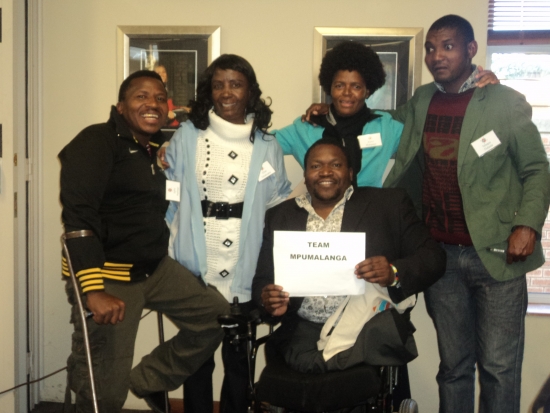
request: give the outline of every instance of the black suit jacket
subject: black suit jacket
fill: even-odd
[[[439,279],[445,271],[446,259],[445,252],[431,237],[427,229],[419,219],[410,199],[404,190],[363,187],[356,189],[345,205],[341,232],[366,232],[366,258],[374,256],[384,256],[397,268],[401,287],[388,287],[391,299],[396,303],[427,288]],[[308,212],[297,205],[294,199],[290,199],[267,211],[262,245],[252,288],[253,299],[261,306],[261,292],[264,286],[274,283],[273,234],[275,230],[298,231],[306,231]],[[287,315],[298,310],[303,298],[292,297]]]

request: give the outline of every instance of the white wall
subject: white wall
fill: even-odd
[[[0,385],[0,391],[14,386],[15,382],[14,344],[15,330],[14,316],[15,312],[15,302],[14,297],[15,283],[14,240],[15,232],[13,183],[14,169],[12,160],[14,151],[13,140],[14,129],[13,114],[14,91],[12,86],[13,70],[13,43],[13,6],[11,1],[0,0],[0,6],[2,10],[2,41],[0,45],[0,61],[6,63],[2,65],[0,80],[0,122],[2,126],[2,137],[3,153],[0,159],[0,215],[1,219],[0,242],[0,278],[1,282],[0,295],[0,355]],[[13,392],[0,396],[0,412],[15,411],[15,400]]]
[[[44,320],[44,374],[64,366],[70,347],[69,311],[60,277],[59,233],[61,234],[57,154],[84,126],[107,120],[109,107],[116,100],[116,26],[122,25],[221,25],[222,52],[239,54],[247,58],[255,68],[264,95],[273,98],[273,127],[284,126],[304,111],[311,101],[313,28],[317,26],[368,27],[423,27],[425,31],[433,21],[444,14],[453,13],[463,15],[472,22],[480,45],[478,62],[483,62],[485,52],[487,5],[479,0],[449,1],[417,0],[413,2],[404,0],[349,0],[337,2],[326,0],[281,0],[268,2],[255,0],[161,0],[153,2],[142,0],[97,0],[84,2],[71,0],[50,0],[43,3],[43,102],[43,206],[44,261],[41,265],[45,275],[44,306],[41,312]],[[418,330],[416,334],[421,356],[410,367],[413,394],[424,412],[437,411],[437,392],[434,379],[438,361],[434,330],[421,301],[413,318]],[[540,385],[550,371],[549,320],[529,318],[522,411],[526,411]],[[155,321],[150,317],[139,330],[136,359],[155,345]],[[45,380],[41,392],[43,400],[62,400],[65,381],[64,374]],[[0,362],[5,372],[14,370],[6,358],[13,346],[4,333],[0,335]],[[3,225],[0,234],[0,249],[13,257],[11,229]],[[10,191],[3,192],[10,185],[2,174],[2,192],[0,196],[0,214],[4,217],[10,210]],[[0,310],[13,306],[9,278],[0,290]],[[13,319],[9,312],[0,311],[1,332],[13,330]],[[294,161],[288,160],[289,174],[294,183],[299,180],[301,174]],[[9,92],[9,83],[0,75],[0,93]],[[127,407],[144,406],[140,401],[130,396]],[[13,267],[1,260],[1,272],[10,274]],[[221,371],[217,368],[215,393],[219,394]],[[0,104],[2,119],[9,110],[2,97]],[[422,78],[425,84],[431,79],[427,70],[423,69]],[[4,128],[4,154],[6,150],[8,130]],[[0,385],[7,377],[1,375]],[[173,397],[181,397],[179,390]]]
[[[3,152],[0,161],[0,214],[2,223],[0,234],[0,272],[1,276],[0,303],[0,368],[3,373],[0,379],[0,392],[25,380],[27,371],[26,360],[27,353],[26,338],[26,257],[25,242],[26,220],[25,208],[26,196],[25,127],[25,111],[24,88],[25,76],[24,63],[25,27],[21,23],[24,19],[24,3],[13,0],[0,0],[2,11],[2,41],[0,45],[0,60],[3,64],[0,80],[0,122],[3,126]],[[26,389],[0,395],[0,412],[10,412],[26,408]]]

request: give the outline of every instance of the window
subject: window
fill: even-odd
[[[550,155],[550,45],[543,47],[528,47],[518,48],[518,46],[488,46],[488,65],[495,73],[502,83],[515,89],[524,95],[533,108],[533,120],[541,133],[546,152]],[[550,303],[550,215],[548,215],[542,234],[542,242],[547,262],[540,268],[528,274],[528,290],[530,294],[530,302],[537,303]]]
[[[533,108],[533,120],[542,134],[550,135],[550,44],[541,46],[488,46],[487,51],[488,65],[501,81],[501,83],[513,88],[526,96],[527,100]]]
[[[515,89],[524,95],[533,108],[533,120],[540,132],[547,155],[550,160],[550,0],[489,0],[488,42],[487,53],[487,66],[495,73],[502,83]],[[550,213],[542,231],[542,244],[545,252],[546,262],[543,266],[527,275],[529,296],[529,302],[550,304]]]
[[[488,41],[488,45],[520,45],[548,43],[550,39],[550,0],[489,0]]]

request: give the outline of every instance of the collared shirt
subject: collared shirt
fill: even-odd
[[[479,68],[478,70],[477,66],[472,64],[472,68],[473,70],[471,74],[468,78],[462,85],[459,89],[457,93],[462,93],[468,90],[476,87],[479,79],[476,79],[476,76],[479,72]],[[440,92],[444,93],[448,93],[445,90],[443,85],[439,83],[435,82],[434,83]]]
[[[343,197],[335,206],[326,219],[321,218],[315,211],[311,203],[311,195],[307,192],[299,196],[295,199],[298,206],[306,210],[309,214],[306,226],[306,232],[340,232],[343,216],[346,201],[350,198],[353,192],[353,188],[351,185],[345,192]],[[299,316],[307,320],[318,323],[324,323],[336,310],[347,296],[314,296],[305,298],[298,312]]]

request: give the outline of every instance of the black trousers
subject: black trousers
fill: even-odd
[[[275,353],[280,354],[288,365],[294,369],[306,373],[320,373],[337,370],[343,370],[361,364],[399,366],[398,383],[393,395],[394,406],[398,407],[402,400],[411,397],[407,366],[408,362],[417,357],[417,352],[413,337],[414,328],[408,320],[408,315],[403,316],[398,314],[395,310],[389,310],[378,314],[369,321],[363,328],[358,337],[355,345],[351,348],[340,353],[325,361],[322,355],[322,351],[317,350],[317,344],[323,325],[302,319],[296,314],[290,315],[274,333],[266,345],[266,355],[268,363],[276,360]]]
[[[229,337],[224,337],[222,344],[222,359],[224,367],[224,376],[220,400],[220,413],[247,413],[249,402],[247,395],[249,379],[246,342],[242,340],[238,347],[231,344]],[[184,412],[189,413],[213,413],[213,397],[212,376],[215,366],[213,355],[202,366],[199,370],[188,378],[184,384]],[[242,313],[246,315],[256,308],[255,302],[250,301],[239,304]]]
[[[304,373],[320,373],[337,370],[344,370],[360,364],[367,364],[375,366],[402,366],[417,357],[417,351],[413,336],[414,328],[408,320],[408,314],[400,315],[396,310],[392,309],[377,314],[364,325],[352,347],[337,354],[325,362],[322,351],[317,350],[317,342],[324,324],[311,322],[294,315],[278,329],[274,333],[267,346],[275,346],[278,352],[284,356],[286,362],[291,368]]]
[[[169,257],[165,257],[151,276],[142,281],[128,283],[104,279],[105,291],[126,303],[125,320],[115,325],[98,325],[91,319],[87,320],[88,335],[91,347],[97,396],[101,413],[116,413],[122,410],[130,384],[135,393],[143,395],[153,392],[176,389],[212,355],[223,337],[223,332],[217,321],[218,314],[229,313],[228,301],[215,289],[208,286],[184,267]],[[68,382],[70,389],[76,393],[76,412],[81,413],[92,413],[93,408],[80,314],[71,282],[67,280],[66,288],[71,308],[71,320],[75,329],[72,338],[72,351],[68,361]],[[176,335],[155,348],[151,353],[143,357],[140,363],[132,369],[134,345],[143,308],[162,312],[180,329]]]

